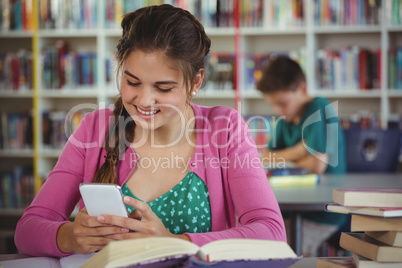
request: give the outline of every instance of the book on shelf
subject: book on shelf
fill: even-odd
[[[385,8],[386,14],[390,14],[387,16],[386,17],[386,21],[388,25],[401,25],[402,23],[402,16],[401,12],[402,8],[402,1],[400,0],[393,0],[389,1],[385,1]]]
[[[97,62],[97,56],[95,52],[81,53],[77,53],[69,51],[69,46],[67,42],[60,40],[53,46],[50,46],[42,50],[43,64],[43,72],[42,76],[43,86],[44,89],[80,88],[91,88],[97,84],[97,74],[96,70]]]
[[[329,257],[325,258],[317,258],[316,263],[316,268],[356,268],[356,266],[354,261],[352,257]]]
[[[156,237],[149,238],[115,241],[110,243],[81,266],[82,268],[91,267],[116,267],[134,265],[148,265],[152,267],[158,264],[181,265],[180,267],[190,267],[195,264],[202,265],[206,265],[219,262],[227,263],[227,267],[231,267],[239,262],[248,262],[242,264],[251,266],[251,262],[256,267],[265,267],[271,263],[273,265],[277,264],[277,267],[287,267],[298,260],[297,256],[286,242],[280,241],[261,240],[251,239],[227,239],[214,241],[200,247],[188,241],[176,238]]]
[[[0,90],[11,90],[15,91],[30,90],[33,88],[33,74],[32,67],[33,69],[32,60],[32,52],[22,49],[15,53],[0,53]]]
[[[46,0],[39,0],[39,25],[40,29],[92,29],[97,28],[97,9],[98,1],[94,0],[54,0],[50,1]]]
[[[402,217],[385,218],[369,216],[357,215],[352,215],[351,220],[351,224],[350,228],[352,232],[375,231],[402,231]]]
[[[305,23],[304,0],[292,0],[287,2],[275,0],[266,0],[263,7],[264,9],[263,28],[269,28],[278,27],[283,28],[299,26],[303,26]]]
[[[383,262],[398,262],[402,263],[402,248],[398,247],[392,247],[387,245],[368,236],[363,233],[348,233],[342,232],[340,239],[340,246],[345,249],[374,261]]]
[[[298,62],[302,69],[305,71],[306,65],[306,50],[303,46],[299,50],[281,51],[277,51],[268,53],[252,54],[244,54],[244,63],[242,66],[242,72],[244,77],[243,81],[242,90],[247,91],[256,89],[256,85],[261,78],[263,70],[268,64],[270,60],[279,57],[288,57]]]
[[[327,203],[325,206],[325,210],[329,212],[348,214],[354,214],[370,216],[374,216],[386,218],[391,217],[402,217],[402,207],[398,208],[393,208],[371,207],[357,207],[343,206],[339,204],[335,203]]]
[[[46,110],[42,112],[42,143],[44,148],[51,149],[59,149],[63,148],[69,137],[78,126],[84,115],[84,111],[75,112],[71,117],[67,118],[67,112],[61,111],[48,111]]]
[[[315,25],[323,26],[336,25],[378,25],[381,17],[380,15],[381,9],[381,1],[370,1],[366,0],[360,1],[329,1],[314,0],[314,19]]]
[[[355,253],[352,253],[352,257],[356,266],[356,268],[400,268],[402,264],[398,262],[380,262],[374,261],[359,255]]]
[[[317,51],[316,71],[317,75],[316,87],[320,89],[335,90],[342,90],[346,89],[351,90],[358,90],[379,89],[381,86],[381,49],[369,50],[355,46],[350,46],[348,47],[344,47],[339,50],[321,49]]]
[[[168,4],[188,10],[192,14],[207,28],[224,27],[234,27],[234,2],[225,0],[208,0],[210,1],[196,0],[190,1],[174,0],[144,1],[107,0],[106,0],[105,9],[105,24],[107,28],[115,28],[119,27],[121,21],[122,15],[146,6],[154,4]],[[241,1],[241,12],[240,16],[241,20],[241,25],[245,27],[257,27],[262,25],[263,19],[264,1],[256,0],[249,1]]]
[[[243,116],[244,119],[247,125],[256,144],[258,150],[262,152],[263,150],[267,148],[269,140],[273,131],[274,124],[276,119],[276,117],[272,115],[252,114],[248,114]]]
[[[27,149],[33,149],[33,119],[31,111],[27,111],[23,113],[9,113],[4,111],[0,113],[0,149],[11,150],[17,151]]]
[[[333,201],[344,206],[369,207],[402,207],[402,189],[391,189],[357,188],[333,188]]]
[[[17,209],[26,208],[32,201],[34,197],[34,180],[32,167],[15,166],[12,170],[0,172],[0,193],[2,197],[0,200],[0,209]]]
[[[390,246],[401,247],[402,247],[402,231],[366,231],[365,233],[366,235],[384,243]]]
[[[0,30],[6,31],[11,30],[24,31],[28,31],[33,29],[32,18],[32,10],[33,0],[2,0],[0,6]]]
[[[207,56],[206,63],[205,73],[208,78],[205,89],[208,90],[233,90],[234,86],[235,72],[234,64],[235,62],[235,58],[234,54],[226,53],[216,53],[212,52]]]
[[[391,89],[395,89],[399,90],[402,89],[402,46],[401,46],[388,50],[388,87]]]

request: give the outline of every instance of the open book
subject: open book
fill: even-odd
[[[259,263],[267,265],[266,260],[273,263],[276,262],[273,267],[288,267],[298,259],[295,254],[286,242],[249,239],[228,239],[215,241],[200,247],[188,241],[175,238],[153,237],[147,238],[117,241],[111,242],[104,248],[93,256],[81,267],[85,268],[92,267],[121,267],[139,265],[154,267],[171,267],[177,265],[181,267],[193,267],[202,266],[211,262],[219,262],[223,261],[230,262],[228,267],[232,267],[236,263],[244,261],[254,261],[257,268]]]

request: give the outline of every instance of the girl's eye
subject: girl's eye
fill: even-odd
[[[167,93],[171,91],[173,88],[174,87],[168,88],[158,88],[157,86],[157,90],[158,90],[163,93]]]
[[[139,83],[135,83],[131,82],[128,80],[127,79],[127,84],[131,86],[138,86],[141,84]]]

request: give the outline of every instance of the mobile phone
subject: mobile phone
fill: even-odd
[[[84,203],[86,208],[89,215],[96,217],[100,215],[111,215],[115,216],[128,217],[128,211],[126,206],[123,201],[123,197],[122,191],[120,186],[114,184],[94,183],[81,183],[79,187],[80,192]]]

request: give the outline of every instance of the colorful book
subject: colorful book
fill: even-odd
[[[325,206],[325,210],[329,212],[341,213],[346,214],[354,214],[370,216],[374,216],[386,218],[391,217],[402,217],[402,207],[398,208],[392,208],[370,207],[349,207],[334,203],[327,203]]]
[[[351,220],[351,228],[350,228],[352,232],[375,231],[402,231],[402,217],[388,218],[384,218],[368,216],[356,215],[352,215]]]
[[[342,233],[340,239],[340,246],[345,249],[374,261],[383,262],[402,262],[402,248],[389,246],[370,237],[369,237],[362,233]]]
[[[371,231],[369,231],[364,233],[368,236],[369,236],[390,246],[401,247],[402,247],[402,231],[381,231],[377,232]]]
[[[333,190],[333,201],[341,205],[345,206],[368,207],[402,207],[402,189],[385,189],[363,188],[349,188],[345,189],[335,188]]]
[[[304,186],[315,185],[319,184],[320,180],[320,176],[316,174],[307,174],[303,175],[286,175],[272,176],[267,179],[272,187],[295,186]]]

